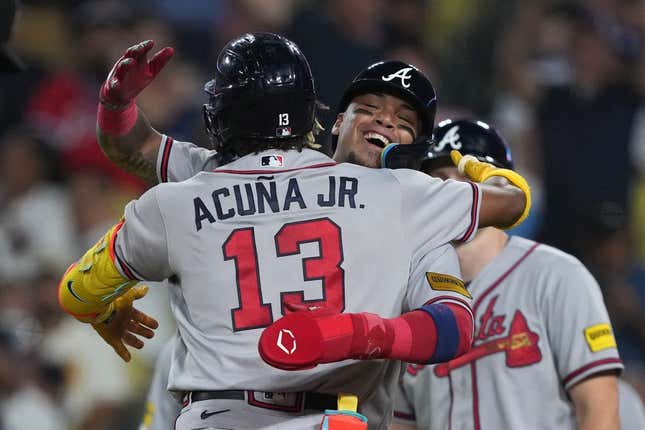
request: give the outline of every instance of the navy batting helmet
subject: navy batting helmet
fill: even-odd
[[[513,169],[513,163],[510,149],[504,140],[494,128],[484,122],[464,119],[460,120],[447,119],[439,123],[434,131],[434,142],[431,146],[426,158],[422,164],[422,170],[426,172],[443,166],[452,165],[449,153],[453,150],[458,150],[464,155],[472,155],[482,161],[490,163],[498,167]]]
[[[229,156],[240,156],[246,154],[235,154],[236,146],[227,146],[226,142],[233,138],[271,140],[283,140],[301,137],[312,131],[315,121],[315,111],[316,95],[313,77],[307,60],[295,43],[279,35],[268,33],[254,33],[243,35],[227,43],[219,54],[214,78],[206,84],[204,89],[209,96],[209,101],[203,107],[204,119],[207,133],[218,151]]]
[[[352,99],[360,95],[370,93],[382,93],[398,97],[407,102],[417,111],[422,125],[419,135],[430,135],[434,126],[434,120],[436,112],[437,100],[436,94],[433,86],[429,79],[417,68],[401,61],[392,60],[374,63],[359,73],[345,91],[338,107],[337,113],[345,112]],[[333,136],[333,148],[335,149],[337,141],[337,136]]]

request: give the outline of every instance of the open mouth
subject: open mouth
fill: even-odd
[[[385,136],[375,132],[367,132],[364,136],[367,142],[372,144],[381,148],[383,148],[390,143],[390,140]]]

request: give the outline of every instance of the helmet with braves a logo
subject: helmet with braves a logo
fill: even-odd
[[[417,68],[401,61],[382,61],[371,65],[358,74],[344,93],[338,108],[338,112],[344,112],[354,97],[364,94],[378,92],[395,96],[409,103],[417,112],[421,120],[422,126],[419,135],[430,135],[433,128],[437,102],[436,94],[433,86],[429,79]]]
[[[231,140],[248,139],[262,141],[282,141],[303,137],[314,128],[316,95],[313,77],[307,60],[295,43],[279,35],[268,33],[250,33],[241,36],[227,43],[219,54],[214,77],[204,88],[210,99],[203,107],[204,119],[207,133],[218,151],[230,157],[241,156],[236,145],[227,145]]]
[[[422,170],[427,172],[440,167],[451,165],[450,152],[457,149],[464,155],[471,155],[482,161],[490,163],[498,167],[513,169],[513,163],[510,149],[505,141],[496,130],[485,122],[465,119],[457,120],[448,119],[439,123],[434,131],[434,141],[422,165]]]

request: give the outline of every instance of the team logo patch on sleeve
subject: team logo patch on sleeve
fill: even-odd
[[[438,291],[451,291],[472,299],[471,295],[465,287],[463,281],[453,276],[445,274],[433,272],[426,272],[426,278],[431,288],[432,289]]]
[[[596,352],[610,348],[615,348],[617,345],[611,327],[608,323],[604,323],[598,324],[586,328],[584,332],[586,340],[592,352]]]

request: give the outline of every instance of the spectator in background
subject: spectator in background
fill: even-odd
[[[15,73],[24,69],[24,65],[22,63],[11,49],[9,45],[15,26],[14,26],[16,15],[16,8],[17,6],[15,0],[5,0],[0,3],[0,73]]]
[[[331,107],[329,113],[322,112],[320,116],[321,123],[325,125],[328,133],[334,118],[333,114],[345,89],[345,84],[350,81],[368,64],[384,59],[384,50],[383,45],[385,33],[384,22],[385,0],[329,0],[301,10],[294,18],[291,26],[286,35],[298,45],[306,54],[313,73],[316,78],[316,87],[319,100]],[[319,139],[323,140],[327,137],[323,135]]]
[[[580,11],[574,22],[571,55],[574,79],[568,84],[547,86],[537,108],[537,129],[541,136],[547,209],[542,232],[542,240],[575,254],[584,261],[588,259],[587,252],[597,246],[602,234],[607,231],[619,233],[627,227],[625,214],[628,207],[628,193],[634,178],[628,151],[640,100],[638,92],[628,79],[628,60],[635,54],[587,11]]]
[[[17,130],[0,137],[0,277],[8,281],[18,281],[27,279],[47,268],[57,272],[66,268],[69,258],[75,256],[74,249],[70,240],[73,236],[72,216],[69,210],[67,192],[61,186],[51,182],[51,168],[57,163],[53,153],[42,140],[27,132]]]
[[[43,361],[37,351],[42,334],[40,326],[33,316],[35,310],[32,306],[32,291],[27,287],[0,289],[0,364],[0,428],[7,430],[39,429],[44,430],[63,430],[67,429],[65,417],[58,392],[62,382],[62,369]]]
[[[66,170],[73,170],[80,167],[87,168],[91,166],[108,173],[122,186],[140,191],[143,187],[140,182],[113,167],[97,147],[95,137],[95,101],[99,86],[98,70],[103,70],[111,64],[116,54],[114,50],[126,45],[132,37],[133,19],[133,11],[119,2],[111,0],[102,2],[92,1],[83,3],[73,11],[72,32],[66,36],[76,42],[68,44],[66,54],[76,60],[68,66],[47,73],[32,90],[27,99],[24,116],[27,122],[47,138],[47,143],[61,153],[61,160]]]

